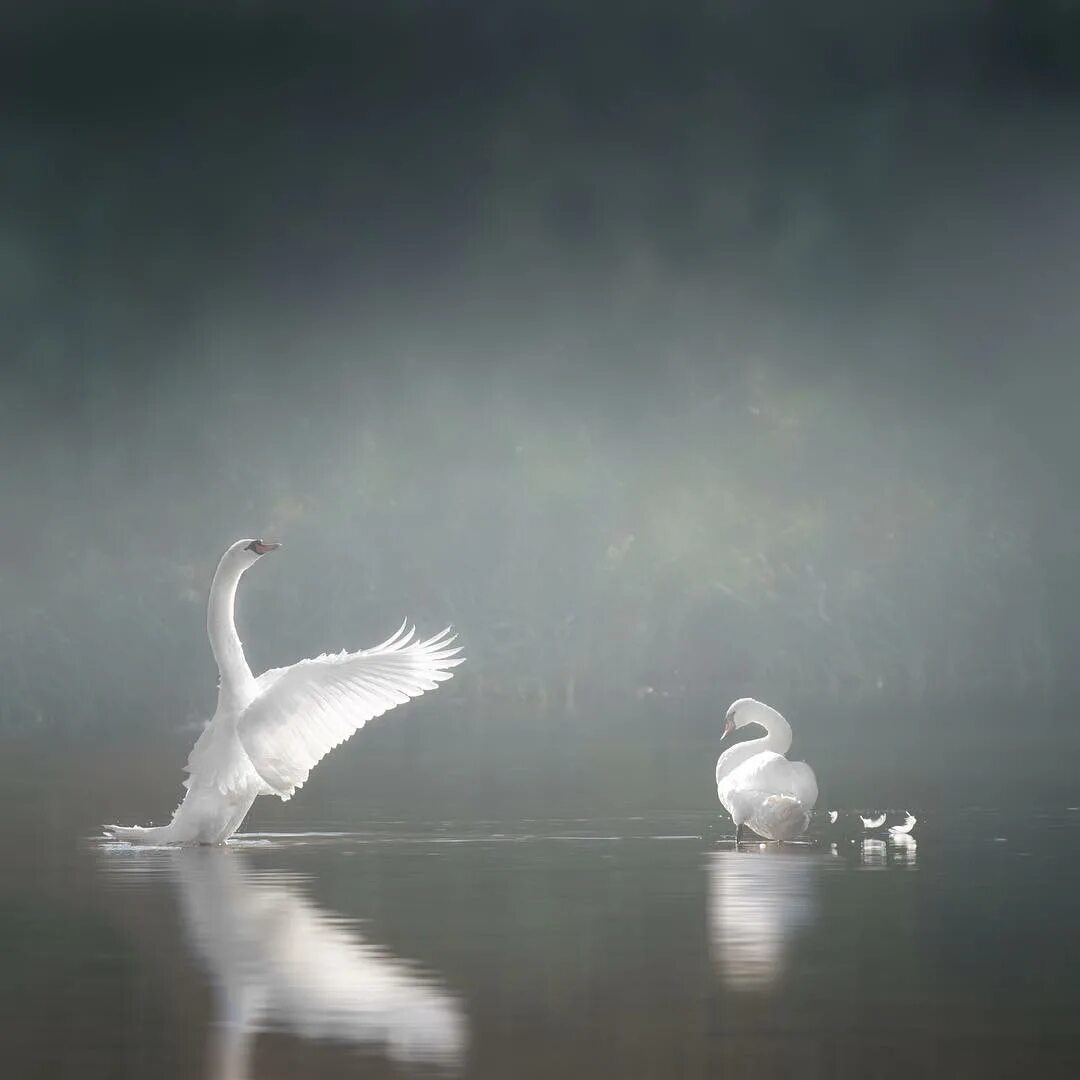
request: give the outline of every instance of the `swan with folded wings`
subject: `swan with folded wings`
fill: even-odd
[[[237,831],[258,795],[275,795],[287,801],[304,782],[320,759],[372,719],[451,678],[451,668],[462,662],[450,628],[419,642],[404,623],[397,633],[376,647],[356,652],[324,655],[254,676],[247,663],[234,621],[235,596],[242,574],[280,544],[246,539],[235,542],[224,554],[212,579],[207,614],[207,632],[220,675],[217,709],[191,751],[187,765],[186,793],[168,825],[158,827],[108,826],[105,832],[119,839],[152,844],[221,844]]]
[[[814,770],[805,762],[788,760],[785,756],[792,743],[792,728],[778,711],[752,698],[740,698],[732,704],[727,713],[722,738],[747,725],[755,725],[766,730],[764,737],[730,746],[719,758],[715,773],[719,799],[736,826],[736,843],[742,842],[744,826],[767,840],[788,841],[805,832],[819,794]]]

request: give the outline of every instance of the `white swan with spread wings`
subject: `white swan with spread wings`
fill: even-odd
[[[281,545],[260,540],[238,540],[224,554],[213,577],[207,611],[207,629],[220,677],[217,711],[193,747],[187,765],[186,793],[169,824],[162,827],[108,826],[106,832],[116,838],[151,844],[222,843],[238,829],[258,795],[275,795],[287,801],[306,780],[312,768],[329,752],[372,719],[451,678],[451,668],[462,662],[450,628],[426,640],[417,641],[406,625],[379,646],[358,652],[324,655],[254,676],[247,663],[234,621],[235,595],[241,576],[263,556]]]

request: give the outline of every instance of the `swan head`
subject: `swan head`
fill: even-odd
[[[223,556],[221,562],[221,567],[228,566],[241,574],[258,561],[262,556],[280,548],[280,543],[248,538],[239,540],[229,547]]]
[[[722,739],[733,731],[752,723],[757,723],[767,727],[768,718],[780,716],[775,710],[756,699],[746,697],[735,700],[726,713]]]

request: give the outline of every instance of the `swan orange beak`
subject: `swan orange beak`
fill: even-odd
[[[727,717],[726,720],[722,735],[722,740],[728,736],[735,728],[734,719],[731,717]]]
[[[281,544],[277,542],[267,542],[257,541],[251,546],[256,554],[260,556],[273,551],[281,547]]]

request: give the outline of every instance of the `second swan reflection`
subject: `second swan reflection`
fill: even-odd
[[[708,928],[712,958],[725,985],[739,990],[766,990],[783,975],[790,949],[796,938],[817,920],[819,875],[824,858],[803,848],[770,846],[761,852],[717,851],[710,854],[706,865],[708,880]]]
[[[707,918],[711,956],[721,978],[729,988],[743,990],[767,990],[785,973],[789,952],[800,936],[818,920],[820,875],[829,865],[839,868],[850,862],[860,869],[913,869],[916,864],[917,842],[907,834],[893,834],[888,842],[869,838],[843,852],[832,843],[828,855],[805,845],[778,846],[762,844],[760,851],[718,850],[707,855]]]
[[[244,1080],[248,1075],[256,1032],[283,1029],[300,1037],[377,1045],[395,1062],[458,1069],[463,1065],[468,1040],[467,1021],[459,1000],[433,977],[369,943],[337,917],[321,909],[301,892],[292,877],[254,872],[238,850],[207,848],[181,851],[176,859],[182,915],[189,935],[215,985],[217,1004],[216,1029],[206,1075],[214,1080]]]

